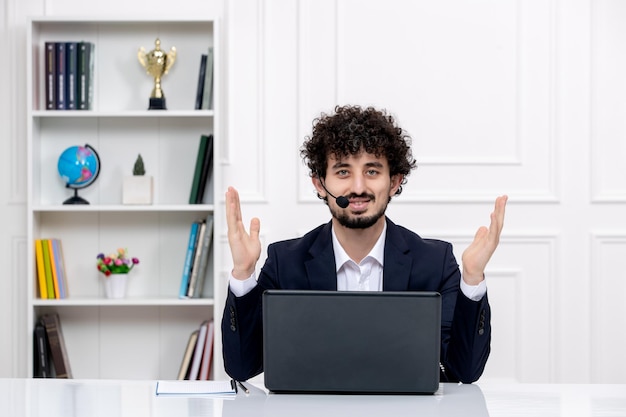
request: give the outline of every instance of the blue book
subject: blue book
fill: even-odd
[[[187,298],[187,292],[195,251],[198,232],[199,226],[199,222],[192,222],[191,228],[188,242],[187,251],[184,264],[183,271],[179,293],[179,298]]]

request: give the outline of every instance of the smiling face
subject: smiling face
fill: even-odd
[[[314,177],[313,182],[319,194],[327,200],[332,216],[343,226],[355,229],[364,229],[384,221],[383,217],[390,199],[396,192],[401,184],[402,179],[401,175],[390,176],[389,166],[386,158],[363,151],[354,155],[350,155],[339,159],[331,155],[328,159],[326,175],[324,179]],[[326,188],[335,196],[344,196],[350,201],[347,208],[343,209],[338,206],[334,198],[329,198],[320,181],[324,181]]]

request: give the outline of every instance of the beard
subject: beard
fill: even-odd
[[[344,209],[340,209],[337,207],[329,205],[329,208],[333,217],[344,227],[352,229],[365,229],[373,226],[385,213],[388,203],[388,201],[379,211],[369,216],[363,216],[351,217],[351,214]],[[349,199],[351,198],[364,197],[368,197],[371,203],[375,203],[375,199],[374,195],[358,195],[353,194],[345,196]],[[357,212],[356,215],[361,214]]]

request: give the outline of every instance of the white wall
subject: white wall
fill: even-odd
[[[623,334],[626,327],[626,276],[619,262],[626,253],[626,221],[622,214],[626,202],[625,145],[626,77],[626,2],[603,0],[448,0],[436,2],[424,0],[248,0],[205,2],[189,0],[177,3],[180,13],[206,12],[222,17],[227,45],[226,135],[218,163],[224,168],[222,188],[234,184],[241,192],[245,217],[260,216],[264,243],[296,236],[329,219],[327,209],[315,196],[299,156],[299,147],[315,116],[337,104],[352,103],[388,108],[412,136],[419,167],[411,176],[403,194],[391,203],[389,217],[425,236],[453,241],[458,259],[479,225],[487,224],[494,197],[506,192],[510,197],[503,240],[489,266],[488,284],[493,313],[492,354],[483,378],[508,378],[528,382],[626,382],[626,361],[618,359],[626,348]],[[24,233],[24,42],[26,17],[32,14],[106,14],[117,1],[104,4],[66,0],[7,0],[0,16],[6,65],[1,65],[0,126],[3,177],[0,208],[3,225],[0,260],[8,273],[0,279],[0,334],[14,336],[0,346],[0,376],[19,376],[14,360],[25,342],[16,323],[23,319]],[[171,2],[120,2],[128,13],[168,13]],[[228,250],[223,250],[223,275],[229,270]]]

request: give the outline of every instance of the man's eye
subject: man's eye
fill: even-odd
[[[367,175],[372,176],[374,176],[378,174],[378,172],[379,171],[371,169],[373,170],[367,170]]]
[[[337,170],[337,175],[341,176],[345,176],[348,175],[348,171],[346,170],[339,170],[338,172]]]

